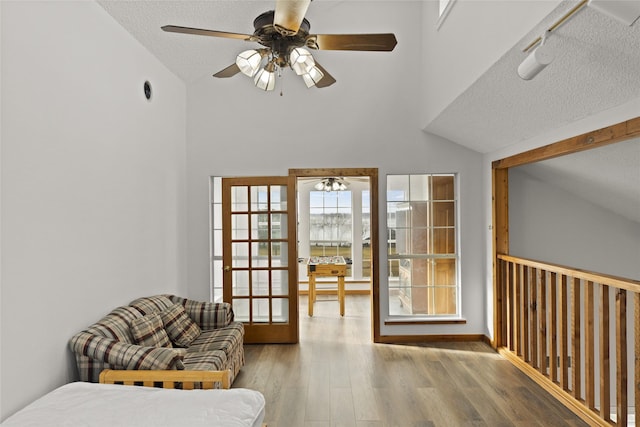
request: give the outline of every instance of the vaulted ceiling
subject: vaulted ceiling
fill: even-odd
[[[615,107],[640,97],[640,24],[628,26],[586,6],[551,34],[546,42],[556,59],[533,80],[525,81],[518,77],[516,70],[526,56],[522,50],[577,4],[576,0],[558,1],[558,6],[510,49],[429,123],[424,130],[481,153],[488,153],[548,132],[601,111]],[[234,62],[236,55],[242,50],[255,47],[253,43],[234,40],[164,33],[159,27],[170,24],[252,34],[254,17],[274,7],[275,0],[153,1],[98,0],[99,4],[141,43],[171,70],[188,84],[211,75]],[[375,6],[389,1],[366,2],[366,11],[358,4],[359,0],[314,0],[306,16],[314,33],[395,32],[400,43],[410,37],[421,37],[420,27],[399,24],[383,15],[388,9],[379,9]],[[607,154],[606,150],[582,156],[583,166],[576,160],[557,160],[539,170],[531,169],[529,173],[557,180],[567,187],[571,185],[567,175],[571,170],[576,188],[565,188],[587,196],[595,184],[581,174],[604,162],[613,165],[620,159],[625,167],[610,167],[605,171],[608,176],[603,192],[630,187],[640,188],[640,180],[633,159],[637,159],[637,149],[632,147],[632,154]],[[347,66],[345,52],[323,52],[322,65],[331,72]],[[627,201],[618,200],[620,214],[634,219],[633,210],[640,206],[640,193],[626,191]],[[354,13],[345,14],[345,7],[349,2],[355,7],[346,8]],[[496,22],[491,31],[500,31],[500,22]],[[325,90],[342,90],[337,86]]]
[[[640,96],[640,86],[636,83],[640,72],[640,25],[627,26],[587,6],[551,34],[546,43],[557,58],[531,82],[520,79],[515,70],[527,55],[521,51],[576,4],[576,0],[566,0],[559,3],[556,9],[519,41],[433,120],[424,130],[483,153],[489,152],[532,137],[589,115],[624,103]],[[255,47],[255,43],[216,38],[164,33],[159,27],[168,24],[252,34],[253,18],[275,6],[275,0],[156,1],[98,0],[99,4],[170,69],[188,83],[205,78],[233,63],[237,54],[242,50]],[[345,3],[358,4],[358,0],[314,0],[306,15],[313,33],[396,32],[400,43],[410,37],[421,37],[420,28],[399,25],[379,15],[387,11],[375,6],[386,2],[366,2],[366,6],[350,8],[350,12],[361,11],[361,15],[345,15]],[[332,73],[332,66],[344,58],[345,52],[324,52],[323,65]],[[500,23],[496,22],[492,31],[499,31]]]

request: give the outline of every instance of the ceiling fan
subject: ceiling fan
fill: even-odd
[[[245,50],[237,56],[235,63],[213,75],[214,77],[225,78],[231,77],[240,72],[254,79],[255,86],[266,91],[275,89],[276,73],[288,66],[301,76],[308,88],[315,86],[319,88],[330,86],[337,81],[313,58],[308,49],[321,50],[384,51],[392,51],[397,43],[394,33],[356,34],[310,34],[310,25],[308,20],[304,18],[311,0],[276,0],[275,10],[264,12],[255,19],[253,24],[255,30],[253,34],[244,34],[169,25],[163,26],[162,30],[169,32],[217,37],[236,39],[259,43],[264,48]]]

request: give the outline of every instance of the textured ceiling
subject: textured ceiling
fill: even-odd
[[[521,51],[575,5],[575,1],[564,1],[534,29],[518,43],[428,125],[426,130],[483,153],[491,152],[557,128],[590,115],[622,104],[640,96],[640,23],[629,27],[588,7],[583,8],[579,13],[551,34],[546,43],[556,59],[531,81],[519,79],[516,70],[527,55]]]

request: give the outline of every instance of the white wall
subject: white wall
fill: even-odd
[[[634,279],[640,279],[640,224],[613,212],[589,202],[557,187],[541,181],[515,167],[509,170],[509,186],[510,202],[509,206],[510,254],[517,256],[560,264],[596,272]]]
[[[422,115],[421,124],[423,129],[507,52],[515,45],[561,2],[557,0],[529,1],[497,0],[482,1],[474,0],[456,0],[449,14],[439,29],[435,28],[438,17],[438,1],[424,1],[422,33],[422,80],[424,84],[421,100]]]
[[[116,307],[140,296],[165,292],[186,292],[184,217],[185,187],[185,86],[94,2],[0,2],[2,22],[2,168],[1,327],[0,420],[5,418],[30,401],[75,377],[75,365],[67,343],[71,336]],[[143,97],[143,81],[151,81],[154,91],[151,103]]]
[[[450,328],[432,326],[383,328],[383,333],[479,333],[484,331],[484,307],[480,303],[483,291],[481,191],[482,156],[441,138],[421,132],[420,119],[418,110],[422,77],[419,68],[402,65],[414,63],[414,53],[419,51],[422,2],[374,2],[369,6],[387,9],[381,14],[372,14],[371,28],[389,28],[397,34],[398,45],[392,53],[364,52],[318,52],[316,58],[337,80],[336,85],[323,89],[307,89],[293,72],[285,71],[280,83],[284,85],[283,93],[259,93],[249,79],[242,75],[223,80],[206,77],[188,86],[187,120],[188,252],[189,294],[197,299],[209,296],[208,176],[233,176],[288,175],[288,168],[345,167],[378,167],[380,176],[379,194],[384,195],[386,188],[385,176],[389,173],[454,172],[460,173],[463,245],[463,314],[468,320],[467,325],[455,325]],[[333,5],[336,16],[353,16],[364,2],[346,2]],[[380,259],[381,295],[386,293],[386,255],[382,246]],[[385,235],[384,197],[380,197],[380,235]],[[362,79],[359,74],[366,71],[372,74],[372,79]],[[383,299],[381,319],[385,319],[386,305]]]

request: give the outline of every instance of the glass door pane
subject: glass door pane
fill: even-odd
[[[295,270],[296,242],[295,227],[292,231],[289,224],[295,224],[295,211],[290,212],[289,200],[294,189],[289,183],[290,177],[234,178],[223,179],[223,214],[227,219],[228,231],[223,226],[224,254],[225,273],[224,290],[225,300],[232,303],[236,320],[245,322],[245,342],[297,342],[297,303],[297,287]]]

